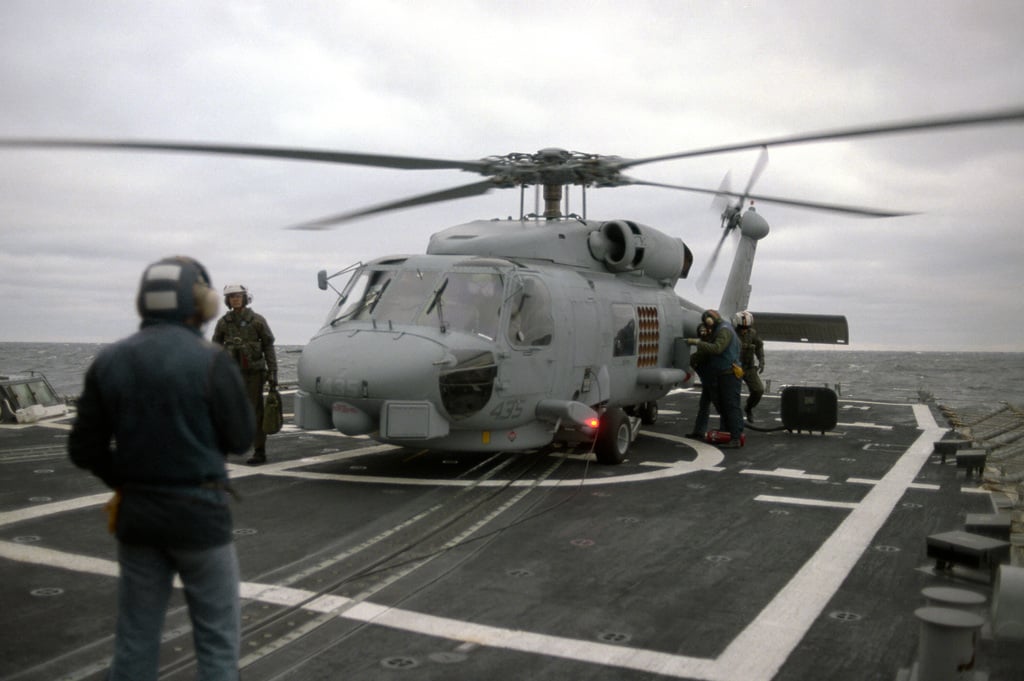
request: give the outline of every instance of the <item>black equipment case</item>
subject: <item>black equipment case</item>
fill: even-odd
[[[823,434],[835,428],[838,418],[838,395],[830,388],[790,386],[783,389],[781,395],[781,416],[784,428],[789,431],[818,431]]]

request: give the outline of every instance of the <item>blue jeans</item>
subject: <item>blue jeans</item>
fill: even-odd
[[[157,681],[161,633],[175,573],[181,576],[193,629],[193,638],[198,667],[198,678],[202,681],[237,681],[240,637],[239,567],[234,543],[207,549],[193,550],[171,549],[118,542],[120,572],[115,649],[108,681]]]
[[[717,382],[717,391],[722,422],[722,430],[730,432],[732,439],[738,439],[744,432],[744,419],[741,407],[741,392],[742,380],[738,378],[730,371],[719,376]]]
[[[701,391],[698,410],[692,432],[702,434],[708,432],[708,424],[710,416],[710,408],[713,404],[716,408],[720,410],[718,396],[718,377],[712,373],[706,372],[702,374],[699,374],[701,382]]]

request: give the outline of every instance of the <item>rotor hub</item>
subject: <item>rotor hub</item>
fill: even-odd
[[[489,157],[482,160],[483,167],[481,173],[491,177],[495,185],[502,187],[529,185],[570,185],[611,187],[624,184],[619,167],[619,157],[573,152],[558,148],[544,148],[533,154],[513,153],[502,156]]]

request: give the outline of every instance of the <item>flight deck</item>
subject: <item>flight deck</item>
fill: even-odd
[[[994,512],[993,496],[951,458],[934,451],[949,427],[933,405],[840,400],[838,426],[826,434],[781,431],[778,397],[766,396],[743,449],[725,450],[687,438],[696,408],[697,391],[683,389],[661,400],[657,424],[643,427],[622,465],[600,465],[587,450],[559,449],[479,455],[400,448],[326,431],[301,431],[289,423],[268,441],[269,464],[252,468],[233,458],[235,538],[242,570],[242,677],[248,681],[276,679],[677,679],[769,681],[896,679],[916,662],[925,588],[954,587],[992,599],[991,574],[959,565],[940,570],[928,552],[928,537],[964,529],[966,518]],[[6,615],[0,627],[0,677],[9,681],[102,680],[112,648],[117,570],[115,541],[107,532],[102,506],[110,495],[101,483],[71,464],[65,452],[68,418],[39,424],[0,427],[0,589]],[[165,627],[161,679],[194,679],[191,635],[183,597],[176,591]],[[1024,679],[1021,641],[998,640],[987,625],[978,631],[976,669],[993,681]]]

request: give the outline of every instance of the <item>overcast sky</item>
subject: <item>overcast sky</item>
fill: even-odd
[[[418,1],[144,2],[5,0],[0,6],[0,137],[61,136],[261,144],[463,159],[556,147],[599,154],[643,157],[786,134],[1024,105],[1024,2],[927,0],[835,2],[619,1]],[[144,265],[169,254],[187,253],[207,264],[216,285],[246,283],[282,344],[304,344],[320,325],[332,300],[316,288],[316,272],[387,254],[423,252],[433,231],[475,219],[519,215],[519,194],[514,190],[372,217],[322,233],[284,230],[289,224],[480,179],[459,171],[406,171],[300,162],[174,154],[0,149],[0,341],[112,341],[135,330],[134,294]],[[919,212],[916,216],[874,220],[760,204],[773,232],[760,243],[753,278],[752,310],[847,315],[854,349],[1024,350],[1023,241],[1019,200],[1024,172],[1024,123],[773,149],[755,193]],[[683,239],[695,253],[694,275],[676,291],[704,306],[716,307],[732,250],[726,250],[711,284],[700,294],[693,284],[721,234],[709,197],[645,186],[588,191],[588,218],[631,218]],[[655,181],[715,188],[730,169],[736,190],[744,185],[758,152],[750,151],[639,166],[628,174]]]

